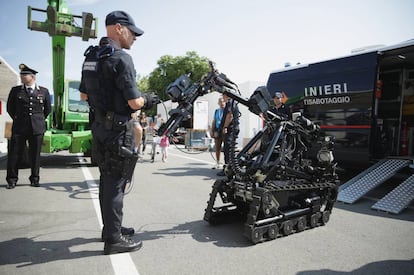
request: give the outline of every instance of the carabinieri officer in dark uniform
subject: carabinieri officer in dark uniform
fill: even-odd
[[[48,89],[37,85],[36,82],[36,71],[30,68],[24,64],[20,64],[19,66],[22,85],[13,87],[9,94],[7,102],[7,111],[13,120],[12,133],[8,155],[7,170],[7,174],[6,179],[8,184],[6,188],[11,189],[15,187],[18,180],[18,165],[20,158],[23,154],[27,141],[29,145],[29,157],[31,169],[31,174],[29,178],[31,186],[39,187],[40,152],[44,134],[46,130],[46,124],[45,120],[51,111],[50,95]]]

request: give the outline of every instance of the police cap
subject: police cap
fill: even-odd
[[[20,64],[20,66],[19,64],[20,74],[36,74],[39,73],[35,70],[28,67],[28,66],[24,64]]]
[[[135,35],[136,36],[140,36],[145,32],[139,28],[135,25],[134,21],[131,16],[127,13],[123,11],[113,11],[106,16],[105,25],[107,26],[111,25],[115,25],[117,23],[128,27]]]

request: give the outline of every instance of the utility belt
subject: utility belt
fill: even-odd
[[[130,116],[115,114],[113,111],[105,112],[101,109],[97,108],[95,110],[95,121],[103,124],[104,128],[107,130],[115,131],[120,133],[119,137],[110,144],[105,144],[106,149],[104,155],[103,164],[105,172],[109,175],[116,175],[127,181],[131,181],[138,156],[133,150],[134,146],[134,140],[133,122]]]
[[[127,123],[131,120],[131,116],[116,114],[115,112],[111,111],[103,111],[103,110],[99,108],[95,108],[95,120],[100,123],[104,124],[105,129],[110,130],[118,131],[122,131],[125,130],[125,127]]]

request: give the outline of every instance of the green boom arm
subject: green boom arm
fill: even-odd
[[[48,0],[48,5],[47,10],[44,10],[28,7],[28,28],[31,30],[46,32],[52,37],[53,61],[53,69],[54,117],[54,124],[58,129],[62,129],[64,126],[64,116],[63,112],[65,75],[65,53],[66,37],[75,36],[82,37],[82,41],[87,41],[91,38],[97,38],[97,19],[90,13],[83,13],[82,16],[72,15],[69,10],[65,0]],[[45,21],[38,21],[32,20],[32,12],[34,11],[46,13],[47,17]],[[76,20],[81,20],[81,28]],[[94,22],[94,28],[91,27]]]

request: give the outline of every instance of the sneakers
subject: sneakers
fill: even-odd
[[[222,167],[221,163],[217,162],[215,166],[211,168],[214,169],[221,169]]]
[[[115,253],[119,253],[130,252],[139,250],[142,246],[142,241],[135,241],[126,237],[122,235],[120,235],[118,239],[114,241],[106,241],[104,247],[104,255],[114,254]]]

